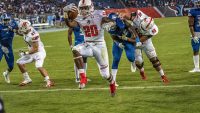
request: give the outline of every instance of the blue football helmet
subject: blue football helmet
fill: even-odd
[[[3,24],[6,25],[8,25],[9,24],[11,20],[11,16],[9,16],[9,15],[5,13],[1,15],[1,19]]]
[[[119,16],[115,13],[111,13],[108,15],[108,19],[109,18],[115,21],[116,21],[116,20],[118,17]]]
[[[119,29],[124,29],[125,27],[125,25],[122,19],[120,19],[118,15],[115,13],[110,13],[108,16],[109,18],[115,21],[117,27],[121,28]]]
[[[200,0],[192,0],[193,3],[195,7],[200,8]]]

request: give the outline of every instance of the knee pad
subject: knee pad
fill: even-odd
[[[154,57],[150,59],[151,62],[154,68],[156,68],[160,66],[161,66],[161,64],[158,58],[156,57]]]

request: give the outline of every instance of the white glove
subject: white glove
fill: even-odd
[[[124,49],[125,45],[124,47],[123,43],[119,43],[118,46],[119,47],[122,49]]]
[[[199,38],[195,36],[193,37],[192,38],[195,43],[199,43]]]
[[[24,50],[19,50],[19,56],[22,57],[26,55],[26,52],[22,51]]]
[[[102,24],[102,28],[107,31],[110,31],[112,29],[110,28],[114,26],[114,23],[112,22],[108,22],[110,23],[106,23]]]
[[[72,3],[68,5],[63,8],[63,11],[66,12],[70,11],[74,12],[78,10],[78,9],[74,3]]]
[[[127,37],[123,35],[123,36],[119,38],[125,41],[129,40],[128,39]]]
[[[141,42],[137,42],[136,44],[136,48],[141,48],[142,47],[142,43]]]

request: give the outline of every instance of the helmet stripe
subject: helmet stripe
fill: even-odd
[[[152,19],[151,17],[150,21],[146,27],[147,29],[152,21]]]
[[[82,3],[85,4],[85,0],[83,0]]]

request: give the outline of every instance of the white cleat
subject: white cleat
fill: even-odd
[[[133,66],[131,63],[131,72],[136,72],[136,66],[134,62]]]
[[[75,82],[76,83],[80,83],[80,79],[77,79],[76,77]]]
[[[33,82],[32,81],[31,79],[27,79],[23,81],[18,85],[20,86],[24,86]]]
[[[10,83],[9,73],[10,72],[6,71],[2,73],[4,74],[3,75],[4,77],[6,82],[9,83]]]
[[[193,73],[200,72],[200,69],[199,68],[195,68],[192,70],[188,72]]]

